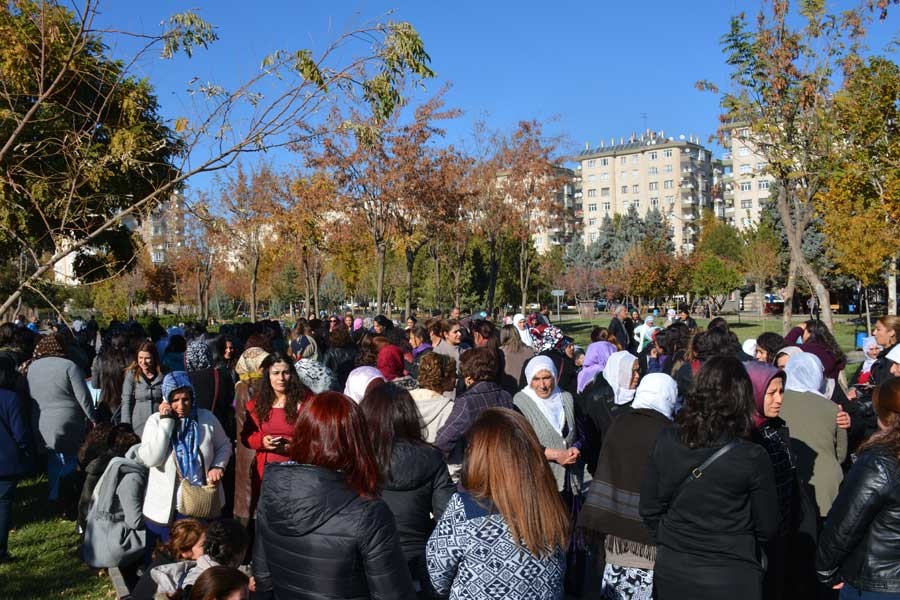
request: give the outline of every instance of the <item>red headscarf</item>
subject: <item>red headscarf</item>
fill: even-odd
[[[391,344],[387,344],[378,352],[377,359],[377,367],[384,375],[389,382],[404,376],[404,370],[403,353],[400,348]]]

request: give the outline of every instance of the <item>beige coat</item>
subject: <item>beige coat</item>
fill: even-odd
[[[846,430],[838,428],[835,421],[840,407],[830,400],[810,392],[786,391],[779,416],[787,423],[791,437],[791,449],[796,461],[798,478],[802,484],[807,484],[813,489],[820,516],[825,517],[838,493],[843,477],[841,465],[847,455],[847,437]]]

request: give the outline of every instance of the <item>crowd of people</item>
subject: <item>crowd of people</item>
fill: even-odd
[[[848,360],[827,327],[813,318],[782,337],[770,332],[742,343],[722,317],[700,329],[685,306],[642,318],[622,304],[613,308],[609,327],[595,326],[582,350],[542,313],[518,314],[498,324],[483,313],[460,318],[459,311],[396,323],[382,315],[299,319],[291,328],[275,321],[223,325],[213,334],[197,323],[165,329],[157,323],[112,322],[103,330],[92,319],[37,332],[23,321],[0,325],[0,562],[11,561],[8,538],[17,483],[29,474],[45,472],[58,514],[74,520],[82,537],[81,558],[93,569],[121,568],[135,598],[560,599],[566,596],[610,599],[900,598],[900,317],[882,316],[864,347],[865,358],[846,388],[840,378]]]

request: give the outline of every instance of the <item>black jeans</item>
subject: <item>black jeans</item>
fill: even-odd
[[[0,560],[3,560],[8,554],[8,538],[11,525],[11,518],[13,497],[18,482],[18,478],[0,478]]]

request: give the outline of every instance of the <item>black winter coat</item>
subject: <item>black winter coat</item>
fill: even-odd
[[[393,513],[401,546],[407,559],[425,554],[425,544],[456,488],[450,479],[448,469],[440,450],[430,445],[415,445],[401,440],[393,448],[389,477],[383,485],[382,498]]]
[[[670,428],[660,432],[647,465],[640,492],[639,509],[642,518],[658,548],[654,572],[654,584],[661,600],[689,598],[693,600],[748,599],[761,600],[764,569],[761,564],[761,545],[775,535],[780,521],[772,464],[766,451],[758,445],[743,440],[706,469],[701,477],[689,482],[679,493],[679,486],[694,468],[700,465],[718,449],[714,447],[689,448],[679,440],[679,428]]]
[[[589,471],[593,473],[596,469],[604,437],[615,417],[619,414],[630,411],[630,403],[623,405],[616,405],[614,401],[614,393],[601,371],[575,398],[575,411],[576,419],[583,434],[585,443],[582,449],[583,460],[587,463]]]
[[[842,580],[860,590],[895,594],[900,593],[900,560],[897,555],[900,544],[900,460],[885,446],[875,446],[862,453],[844,480],[838,496],[833,504],[819,538],[816,559],[817,575],[822,582],[832,585]]]
[[[399,542],[394,519],[386,503],[379,498],[365,499],[348,487],[341,473],[324,468],[287,462],[267,465],[257,511],[256,538],[253,554],[253,572],[259,590],[276,599],[302,599],[306,600],[339,598],[347,600],[390,599],[415,600],[412,581]]]

